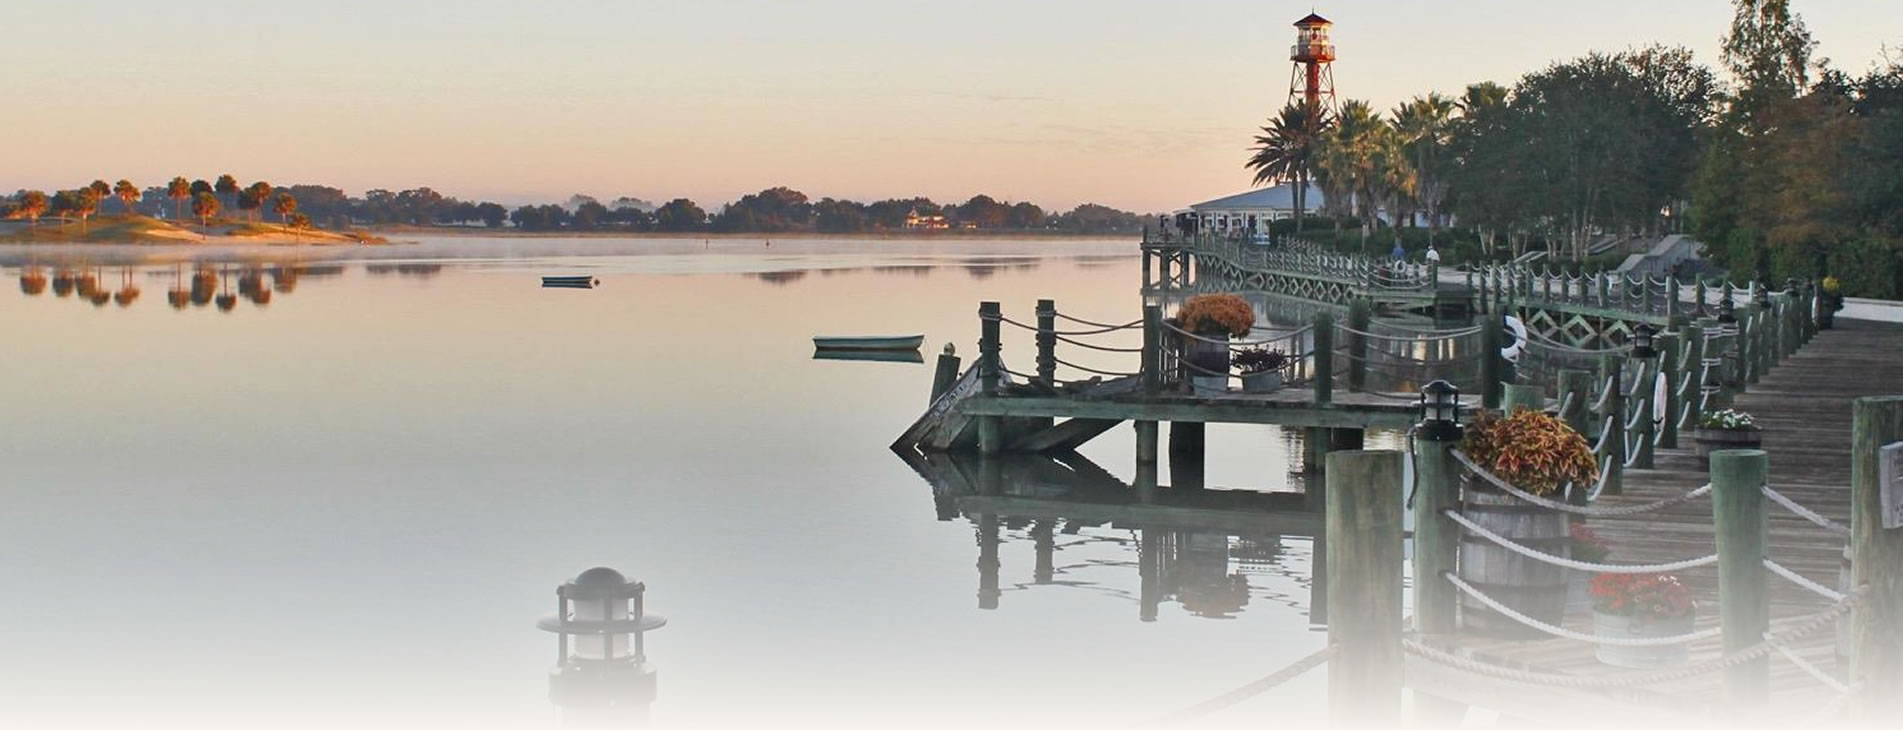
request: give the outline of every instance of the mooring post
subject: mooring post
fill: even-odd
[[[952,352],[948,344],[947,350],[938,355],[931,392],[931,397],[927,404],[936,403],[956,382],[960,373],[961,358]]]
[[[1054,387],[1055,383],[1056,310],[1054,300],[1048,299],[1039,299],[1037,305],[1036,315],[1038,328],[1036,337],[1037,349],[1037,375],[1039,382],[1047,388]]]
[[[1320,312],[1313,317],[1313,384],[1315,401],[1318,405],[1332,403],[1332,397],[1334,370],[1334,350],[1335,320],[1333,314],[1326,312]]]
[[[983,393],[990,397],[998,392],[1002,369],[1000,359],[1001,342],[1000,331],[1002,317],[1000,303],[993,301],[985,301],[980,304],[981,328],[979,367],[980,382]],[[978,434],[980,454],[996,454],[1003,450],[1002,416],[978,416]]]
[[[1761,642],[1770,625],[1768,572],[1764,564],[1767,555],[1768,529],[1765,488],[1769,457],[1763,450],[1724,450],[1711,453],[1710,462],[1711,496],[1719,564],[1719,605],[1724,653],[1729,654],[1745,650]],[[1726,699],[1736,707],[1762,707],[1769,690],[1769,657],[1763,657],[1733,666],[1725,671]]]
[[[1576,432],[1583,435],[1590,433],[1590,411],[1593,404],[1591,391],[1593,376],[1586,371],[1569,369],[1560,371],[1558,378],[1558,394],[1562,407],[1559,417]]]
[[[1348,363],[1348,387],[1351,392],[1361,392],[1366,390],[1369,343],[1366,334],[1370,331],[1372,315],[1371,301],[1364,297],[1356,297],[1349,302],[1347,330],[1346,334]]]
[[[1483,408],[1496,409],[1500,407],[1502,394],[1501,383],[1504,361],[1500,351],[1504,344],[1504,311],[1496,307],[1485,311],[1482,321],[1480,352]]]
[[[1705,326],[1702,321],[1688,323],[1684,329],[1685,335],[1688,340],[1687,356],[1683,364],[1690,376],[1687,386],[1683,390],[1683,396],[1691,407],[1680,406],[1679,412],[1673,416],[1680,419],[1679,428],[1684,429],[1695,428],[1704,402],[1703,395],[1707,375],[1704,363],[1706,356],[1706,343]]]
[[[1517,410],[1523,409],[1543,412],[1545,408],[1545,397],[1543,391],[1540,387],[1532,385],[1508,384],[1503,387],[1503,413],[1510,415]]]
[[[1633,358],[1637,369],[1633,389],[1637,394],[1636,402],[1632,402],[1628,410],[1632,411],[1629,417],[1637,420],[1637,429],[1628,436],[1637,439],[1636,450],[1633,467],[1644,469],[1653,468],[1655,442],[1654,438],[1657,432],[1657,425],[1654,417],[1657,411],[1655,382],[1659,374],[1660,355],[1656,350],[1650,353],[1642,353],[1634,349]]]
[[[1605,395],[1605,410],[1597,416],[1606,432],[1604,437],[1606,441],[1605,453],[1601,458],[1609,459],[1608,472],[1601,494],[1616,496],[1623,493],[1623,470],[1627,450],[1626,417],[1626,400],[1623,382],[1623,361],[1609,358],[1606,362],[1607,374],[1604,386],[1610,390]]]
[[[1658,372],[1664,379],[1664,400],[1654,403],[1650,422],[1656,423],[1660,429],[1656,443],[1657,448],[1677,448],[1678,423],[1677,416],[1682,408],[1678,386],[1682,379],[1682,351],[1677,334],[1665,333],[1658,337]],[[1648,469],[1655,455],[1651,449],[1644,456]]]
[[[1458,464],[1451,455],[1461,436],[1457,426],[1439,429],[1425,422],[1415,435],[1415,483],[1411,489],[1414,530],[1413,578],[1415,627],[1422,634],[1448,634],[1456,631],[1457,593],[1455,587],[1441,576],[1456,567],[1460,530],[1443,512],[1459,507],[1460,496]]]
[[[1865,689],[1853,697],[1851,723],[1875,726],[1903,715],[1903,647],[1903,527],[1886,526],[1883,492],[1889,490],[1903,503],[1903,476],[1903,455],[1883,453],[1883,447],[1903,441],[1903,395],[1860,398],[1853,403],[1852,467],[1852,586],[1867,586],[1868,593],[1851,613],[1851,684]],[[1899,508],[1892,507],[1890,517],[1901,517]],[[1891,465],[1886,475],[1882,462],[1887,458]],[[1888,485],[1881,482],[1885,476],[1892,480]]]
[[[1680,284],[1676,277],[1668,275],[1666,279],[1665,312],[1668,321],[1674,321],[1682,311],[1682,306],[1679,300],[1680,296]]]
[[[1162,378],[1162,322],[1161,307],[1156,305],[1146,305],[1143,310],[1143,340],[1140,367],[1145,392],[1153,394],[1160,391]]]
[[[1392,727],[1400,725],[1403,682],[1402,665],[1402,597],[1403,563],[1402,496],[1403,454],[1392,451],[1345,451],[1328,456],[1325,519],[1327,550],[1329,642],[1336,652],[1328,663],[1330,723],[1345,727]]]

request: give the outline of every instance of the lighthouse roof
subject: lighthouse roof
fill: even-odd
[[[1332,22],[1322,17],[1315,13],[1312,13],[1293,24],[1297,27],[1305,27],[1327,25],[1332,25]]]

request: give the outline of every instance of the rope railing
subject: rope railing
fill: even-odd
[[[1140,328],[1142,324],[1142,319],[1120,325],[1091,321],[1068,315],[1057,311],[1052,311],[1053,316],[1059,319],[1090,327],[1112,329],[1125,329]]]
[[[1449,572],[1442,576],[1462,592],[1496,612],[1525,626],[1550,635],[1599,645],[1636,647],[1673,646],[1717,638],[1723,633],[1721,627],[1712,627],[1683,634],[1660,637],[1621,637],[1582,633],[1546,623],[1530,617],[1501,603]]]
[[[1116,347],[1099,345],[1081,341],[1065,335],[1056,335],[1056,341],[1096,351],[1127,354],[1134,353],[1141,353],[1144,349],[1140,347]]]
[[[1467,473],[1479,477],[1491,485],[1525,502],[1556,511],[1587,516],[1612,517],[1648,513],[1697,499],[1709,494],[1711,487],[1710,483],[1680,495],[1652,502],[1616,507],[1599,508],[1575,505],[1553,500],[1530,493],[1518,488],[1476,464],[1463,450],[1454,449],[1451,454]]]
[[[1162,716],[1144,724],[1154,726],[1167,726],[1177,724],[1221,710],[1245,700],[1265,693],[1327,662],[1336,652],[1336,645],[1332,644],[1271,674],[1213,698]]]
[[[1813,581],[1766,557],[1763,561],[1764,566],[1772,573],[1786,579],[1796,585],[1832,601],[1839,601],[1843,599],[1843,594]]]
[[[1837,535],[1847,538],[1852,534],[1850,528],[1827,518],[1805,507],[1766,485],[1763,489],[1765,496],[1771,501],[1783,507],[1794,514]]]
[[[1627,574],[1637,575],[1673,572],[1715,564],[1720,557],[1716,554],[1666,563],[1638,565],[1632,564],[1605,564],[1580,561],[1539,551],[1491,531],[1452,509],[1444,510],[1442,514],[1475,535],[1525,557],[1559,567],[1588,572]]]
[[[1141,372],[1113,371],[1108,371],[1096,369],[1072,363],[1059,358],[1052,358],[1055,364],[1088,373],[1110,377],[1131,377],[1140,376]]]

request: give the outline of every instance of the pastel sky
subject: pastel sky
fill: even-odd
[[[155,184],[176,175],[332,184],[350,191],[427,185],[454,196],[515,202],[564,198],[572,192],[657,199],[685,196],[715,204],[783,183],[813,195],[864,199],[921,194],[948,201],[978,192],[1060,208],[1091,200],[1136,210],[1161,210],[1247,188],[1250,179],[1240,166],[1254,126],[1286,99],[1291,22],[1311,10],[1308,0],[961,0],[537,0],[333,0],[299,3],[104,1],[10,3],[0,23],[0,136],[7,140],[0,189],[73,187],[99,177]],[[1470,81],[1511,79],[1556,59],[1654,42],[1687,45],[1712,64],[1732,10],[1727,0],[1358,0],[1316,3],[1313,8],[1337,22],[1339,92],[1384,108],[1425,90],[1456,92]],[[1903,38],[1894,0],[1796,0],[1797,7],[1836,66],[1861,72]]]

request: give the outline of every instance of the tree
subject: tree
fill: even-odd
[[[870,227],[871,222],[867,215],[865,206],[853,201],[825,198],[813,205],[815,230],[827,233],[862,233]]]
[[[167,196],[173,200],[175,205],[175,219],[183,217],[183,207],[184,201],[192,197],[193,192],[191,183],[181,176],[173,178],[167,185]]]
[[[578,204],[574,212],[572,221],[574,226],[581,229],[595,229],[608,219],[609,211],[605,206],[590,197],[589,199]]]
[[[192,206],[192,213],[201,220],[201,227],[209,227],[209,218],[218,214],[220,210],[220,204],[214,193],[208,191],[198,193],[194,198]]]
[[[130,216],[136,213],[134,206],[142,196],[141,190],[128,179],[121,179],[114,185],[113,194],[122,202],[126,215]]]
[[[1252,155],[1245,163],[1245,167],[1255,171],[1254,185],[1292,183],[1295,208],[1296,231],[1302,230],[1311,178],[1314,172],[1322,136],[1326,133],[1329,122],[1321,108],[1291,103],[1283,108],[1256,137]]]
[[[726,207],[713,221],[714,230],[726,232],[783,232],[809,229],[812,218],[812,206],[804,193],[781,186],[745,196]]]
[[[49,198],[43,191],[35,190],[26,190],[19,195],[19,208],[20,214],[28,219],[30,227],[36,227],[38,218],[45,214],[49,207]]]
[[[200,179],[192,182],[190,188],[191,195],[195,199],[197,195],[208,193],[213,193],[214,189],[211,183]]]
[[[291,220],[291,215],[297,211],[298,202],[294,195],[288,192],[279,192],[275,199],[274,210],[280,217],[281,223],[289,224]]]
[[[218,177],[212,190],[219,196],[222,203],[229,205],[236,201],[237,195],[240,191],[239,183],[233,175],[227,173]]]
[[[273,186],[267,182],[259,181],[244,189],[243,194],[252,198],[251,210],[261,210],[265,203],[271,200],[271,195],[274,190]]]
[[[960,222],[973,224],[982,228],[1001,228],[1005,226],[1009,210],[1009,206],[999,202],[987,195],[975,195],[962,205],[957,206],[956,217]]]
[[[500,228],[507,219],[508,211],[501,205],[491,202],[484,202],[476,206],[476,215],[490,228]]]
[[[245,220],[251,220],[253,212],[261,208],[264,202],[256,190],[247,188],[239,192],[237,196],[237,208],[243,212]]]
[[[1438,93],[1415,97],[1394,110],[1394,124],[1402,144],[1411,156],[1416,176],[1416,198],[1428,216],[1430,247],[1440,222],[1440,207],[1446,197],[1448,185],[1442,160],[1453,135],[1453,114],[1457,107],[1453,100]]]
[[[687,232],[701,229],[706,224],[707,214],[691,200],[684,198],[677,198],[661,206],[655,213],[656,228],[661,231],[672,232]]]
[[[1007,215],[1007,224],[1010,228],[1028,230],[1045,228],[1048,216],[1042,208],[1029,202],[1021,202],[1012,205]]]
[[[104,200],[113,196],[113,187],[103,180],[96,180],[88,185],[88,189],[96,196],[96,202],[103,203]]]
[[[98,209],[105,196],[100,193],[98,186],[89,185],[73,191],[73,201],[70,207],[70,212],[78,217],[81,223],[82,233],[86,230],[88,220]]]

